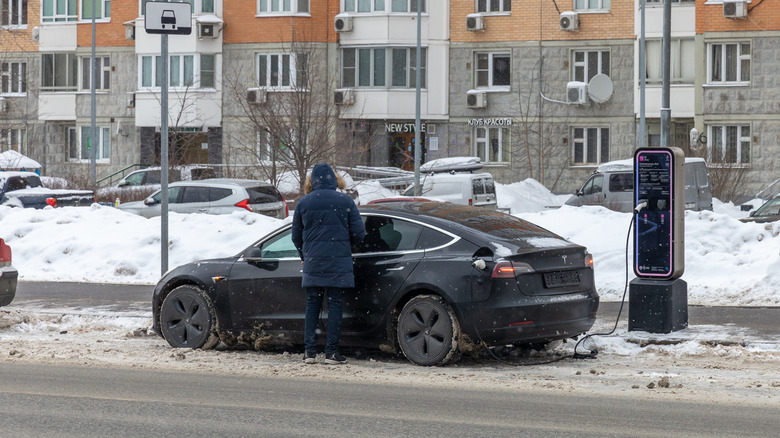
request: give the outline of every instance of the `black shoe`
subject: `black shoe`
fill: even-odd
[[[303,358],[303,362],[307,364],[314,364],[315,362],[316,356],[316,352],[305,351]]]
[[[345,364],[347,363],[347,359],[342,356],[339,352],[334,352],[336,353],[330,353],[326,354],[325,360],[324,362],[325,364],[336,365]]]

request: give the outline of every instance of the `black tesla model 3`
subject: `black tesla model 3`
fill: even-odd
[[[593,259],[586,249],[534,224],[494,210],[436,202],[395,202],[360,208],[369,235],[353,253],[356,288],[348,292],[345,301],[341,345],[380,348],[385,351],[401,351],[411,362],[421,365],[443,365],[456,360],[464,347],[541,343],[577,336],[589,330],[595,321],[599,300],[594,284]],[[306,291],[301,287],[302,265],[291,239],[291,224],[287,224],[258,240],[236,256],[190,263],[173,269],[158,282],[153,295],[154,330],[174,347],[213,348],[220,340],[227,345],[246,344],[258,349],[275,345],[302,345]],[[322,314],[323,325],[328,315]]]

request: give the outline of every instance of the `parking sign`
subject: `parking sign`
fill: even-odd
[[[148,34],[168,34],[187,35],[191,34],[192,28],[192,13],[190,3],[174,2],[153,2],[151,1],[146,3],[145,9],[145,29]]]

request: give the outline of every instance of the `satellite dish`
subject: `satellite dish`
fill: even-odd
[[[609,76],[602,74],[596,74],[590,81],[588,85],[588,94],[591,100],[597,103],[603,103],[609,100],[613,93],[613,83]]]

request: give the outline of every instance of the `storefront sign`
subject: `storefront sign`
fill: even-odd
[[[410,133],[415,132],[415,123],[385,123],[386,132],[391,133]],[[426,123],[421,123],[421,133],[426,133]]]
[[[480,119],[468,119],[468,126],[512,126],[512,118],[482,118]]]

